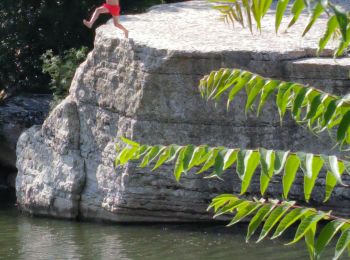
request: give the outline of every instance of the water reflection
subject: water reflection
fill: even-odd
[[[309,259],[302,243],[293,247],[281,247],[282,241],[273,242],[269,241],[257,245],[253,243],[245,244],[244,239],[245,226],[229,229],[217,226],[197,225],[105,225],[90,223],[80,223],[47,219],[30,218],[20,215],[13,209],[0,209],[0,259],[126,259],[190,259],[218,259],[222,260],[227,259],[247,260],[264,259]],[[331,251],[324,258],[330,259]]]

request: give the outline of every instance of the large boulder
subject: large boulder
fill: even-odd
[[[304,23],[300,22],[292,31],[276,35],[273,26],[273,13],[268,13],[264,21],[263,33],[250,34],[249,30],[225,25],[219,19],[219,14],[205,1],[191,1],[182,3],[154,7],[148,13],[122,17],[122,22],[130,31],[130,39],[123,39],[122,34],[110,23],[97,29],[94,49],[83,64],[77,69],[68,97],[50,115],[41,127],[31,128],[22,135],[17,146],[17,165],[19,172],[16,183],[18,204],[21,209],[35,215],[113,221],[191,221],[208,220],[212,218],[205,210],[211,198],[221,192],[233,192],[239,187],[232,174],[227,174],[225,182],[205,179],[190,173],[177,183],[172,175],[172,166],[167,166],[154,173],[150,173],[150,169],[140,169],[131,163],[123,168],[114,169],[115,147],[119,136],[125,136],[140,142],[150,144],[190,143],[252,148],[263,146],[268,148],[302,150],[312,152],[328,152],[330,140],[326,138],[317,139],[288,119],[282,127],[274,106],[269,103],[260,119],[249,115],[247,119],[242,110],[244,97],[237,98],[233,111],[226,112],[225,105],[208,104],[200,98],[197,87],[200,78],[211,70],[226,67],[244,68],[266,76],[315,84],[330,92],[345,93],[349,86],[348,73],[350,61],[347,57],[338,62],[326,57],[332,54],[327,49],[323,58],[315,58],[317,42],[325,26],[325,19],[321,19],[304,39],[300,37]],[[350,192],[342,188],[337,188],[329,206],[348,215],[350,209],[346,204],[350,197]],[[274,183],[269,193],[277,194],[280,190],[280,183]],[[316,187],[316,200],[322,200],[321,188]],[[296,196],[302,189],[297,184],[291,192]],[[306,15],[301,19],[306,22]]]
[[[0,165],[12,167],[15,167],[16,161],[16,145],[19,137],[23,131],[34,125],[41,125],[48,114],[52,97],[52,95],[42,94],[29,94],[25,95],[20,95],[11,97],[5,100],[3,104],[0,104],[0,138],[1,142],[0,149]]]
[[[18,139],[22,132],[34,125],[41,125],[49,112],[49,105],[53,95],[41,94],[27,94],[25,95],[20,95],[9,97],[0,104],[0,182],[0,202],[15,202],[15,180],[17,172],[16,167],[16,146]]]

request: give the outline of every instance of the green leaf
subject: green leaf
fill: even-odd
[[[327,27],[326,31],[324,35],[320,40],[319,43],[318,54],[322,52],[332,36],[335,32],[338,26],[338,22],[336,16],[332,16],[328,21],[327,23]]]
[[[288,26],[288,28],[295,24],[295,23],[298,19],[301,13],[305,7],[305,5],[304,0],[296,0],[293,5],[292,8],[292,14],[294,14],[294,15]]]
[[[268,150],[261,148],[259,149],[260,157],[261,174],[260,177],[260,191],[263,196],[268,186],[273,175],[274,171],[275,154],[273,150]]]
[[[244,218],[248,216],[254,212],[259,208],[261,207],[261,205],[260,203],[252,202],[249,205],[245,206],[240,206],[237,208],[237,212],[235,216],[227,226],[231,226],[242,220]]]
[[[287,6],[288,6],[289,0],[279,0],[277,5],[276,12],[275,25],[275,29],[276,33],[277,33],[281,23],[283,17]]]
[[[235,84],[229,93],[228,99],[227,102],[227,108],[228,108],[230,104],[234,99],[237,94],[244,88],[247,82],[251,79],[252,75],[253,74],[247,71],[244,71],[240,76],[240,78],[237,84]]]
[[[215,219],[217,217],[224,214],[231,213],[237,208],[240,207],[244,207],[250,205],[251,202],[249,201],[247,201],[239,199],[237,200],[233,200],[229,202],[220,209],[217,212],[214,216]]]
[[[307,88],[300,88],[296,95],[296,97],[293,104],[292,112],[296,120],[299,120],[301,109],[304,99],[306,98]]]
[[[322,157],[326,164],[328,171],[327,170],[326,180],[326,184],[325,197],[324,202],[325,202],[329,199],[336,184],[339,183],[345,186],[345,185],[342,181],[341,176],[343,173],[345,169],[344,163],[342,161],[338,161],[337,157],[335,156],[324,156]]]
[[[237,164],[236,171],[240,179],[242,180],[245,172],[245,166],[244,159],[246,155],[247,151],[248,150],[240,150],[237,155]],[[252,150],[250,150],[250,153],[252,153]]]
[[[175,149],[171,146],[170,146],[166,148],[159,157],[159,158],[156,164],[152,170],[153,171],[155,170],[165,163],[166,160],[168,160],[172,153],[172,149]]]
[[[333,259],[334,260],[340,259],[339,258],[347,247],[350,245],[350,228],[347,228],[347,229],[343,231],[336,245],[335,254],[335,255]]]
[[[131,158],[133,158],[135,154],[136,154],[139,149],[139,147],[137,146],[135,146],[129,149],[126,149],[122,152],[127,151],[126,153],[123,153],[119,159],[120,160],[120,164],[123,165],[128,162]]]
[[[273,204],[267,204],[260,208],[259,210],[254,216],[250,222],[248,228],[247,237],[246,235],[246,240],[248,243],[248,241],[255,232],[259,226],[271,212],[275,207],[277,205]]]
[[[223,86],[219,89],[218,90],[216,94],[213,98],[216,99],[225,91],[237,82],[241,73],[241,70],[233,69],[235,70],[232,70],[231,74],[228,78]]]
[[[179,181],[184,170],[184,166],[183,162],[186,150],[187,150],[187,147],[183,147],[180,151],[175,166],[174,171],[174,175],[177,182],[179,182]]]
[[[251,109],[252,106],[257,97],[261,90],[264,86],[265,82],[263,79],[259,78],[255,78],[250,80],[253,81],[254,81],[255,84],[254,84],[252,89],[251,90],[248,95],[248,98],[246,103],[245,112],[247,113],[249,109]],[[257,81],[259,82],[256,82]]]
[[[208,147],[206,146],[199,146],[194,149],[192,157],[189,163],[189,168],[191,168],[200,164],[201,160],[201,159],[208,151]]]
[[[277,175],[283,170],[285,164],[287,159],[290,152],[288,151],[277,151],[275,154],[274,170],[274,174]]]
[[[338,142],[342,142],[345,139],[348,128],[349,130],[350,122],[350,111],[347,111],[343,117],[339,125],[337,132],[337,140]]]
[[[237,197],[231,194],[222,194],[213,198],[212,201],[207,210],[208,211],[212,208],[214,208],[214,210],[216,213],[218,209],[227,203],[231,201],[237,201],[238,199]]]
[[[282,235],[285,230],[286,230],[297,221],[307,214],[309,211],[310,213],[310,209],[300,208],[295,208],[286,215],[280,222],[273,235],[271,239],[274,239]]]
[[[312,154],[306,154],[306,171],[304,171],[304,192],[305,200],[308,202],[311,196],[311,194],[315,184],[315,182],[319,173],[322,168],[324,162],[322,158],[321,157],[317,157]]]
[[[323,95],[319,94],[315,96],[314,96],[308,109],[307,116],[306,114],[306,119],[310,119],[314,117],[315,116],[318,109],[321,104],[322,96]]]
[[[121,140],[126,144],[131,145],[129,146],[134,146],[139,147],[140,145],[140,144],[133,141],[124,137],[120,137]]]
[[[228,169],[231,165],[232,166],[237,159],[238,151],[240,150],[236,149],[228,149],[225,155],[224,160],[224,170]]]
[[[241,190],[241,194],[244,194],[247,190],[250,185],[251,180],[254,173],[256,169],[259,164],[260,154],[257,152],[253,152],[252,150],[248,150],[245,155],[244,162],[244,174],[242,178]]]
[[[168,163],[169,163],[176,159],[179,152],[183,147],[183,146],[174,145],[170,145],[172,146],[171,150],[171,154],[170,158],[165,162]]]
[[[334,115],[336,111],[337,105],[337,100],[332,100],[328,105],[324,114],[322,125],[324,126],[328,126],[327,125],[330,121]]]
[[[279,88],[276,100],[276,102],[280,116],[280,120],[282,123],[282,118],[284,117],[287,107],[289,100],[291,90],[292,92],[293,87],[293,83],[288,82],[281,84],[281,86]]]
[[[313,227],[314,224],[316,224],[326,216],[326,213],[324,212],[317,212],[319,213],[314,213],[307,216],[302,220],[297,229],[294,239],[289,243],[285,245],[290,245],[295,243],[301,239],[309,229]]]
[[[304,37],[308,31],[309,31],[315,22],[322,13],[324,10],[321,4],[319,3],[317,3],[313,11],[312,15],[308,24],[304,30],[302,37]]]
[[[323,228],[318,237],[315,246],[315,252],[316,258],[318,258],[324,249],[329,243],[335,235],[344,224],[344,222],[341,222],[337,220],[334,220],[330,222]]]
[[[183,171],[186,172],[190,169],[189,166],[191,160],[194,152],[194,147],[193,145],[190,145],[186,146],[186,148],[184,152],[183,159],[183,163],[182,161],[183,167]]]
[[[315,224],[314,222],[305,234],[305,243],[306,243],[310,258],[310,259],[314,259],[314,249],[315,251],[314,243],[317,226],[316,222]]]
[[[273,210],[265,222],[258,240],[257,239],[257,243],[259,242],[266,237],[271,230],[278,222],[283,216],[290,208],[294,203],[295,202],[284,202],[284,203]]]
[[[257,115],[259,115],[262,107],[263,107],[267,100],[271,95],[277,87],[279,83],[279,81],[272,80],[263,87],[261,94],[261,96],[257,112]]]
[[[211,167],[214,165],[216,158],[220,150],[221,149],[216,148],[212,148],[209,152],[209,156],[202,168],[196,173],[199,174],[203,172],[206,171]]]
[[[282,181],[283,189],[283,195],[285,199],[288,198],[288,195],[291,187],[295,179],[296,174],[299,168],[300,163],[300,159],[295,155],[291,154],[287,159],[284,173]]]
[[[242,3],[246,11],[247,20],[249,29],[250,29],[250,33],[251,32],[253,31],[252,27],[252,23],[251,10],[249,0],[242,0]]]
[[[214,175],[218,177],[222,177],[221,176],[224,170],[224,154],[225,154],[227,150],[220,150],[215,159],[214,168],[213,176]]]
[[[153,146],[144,157],[140,165],[141,168],[143,168],[149,165],[152,160],[157,156],[161,148],[161,146],[159,145],[155,145],[157,146]]]
[[[253,4],[252,2],[252,12],[255,20],[257,24],[257,27],[260,31],[261,29],[261,19],[262,15],[260,5],[260,0],[252,0]]]
[[[342,35],[343,41],[347,41],[347,28],[349,24],[349,21],[347,13],[341,7],[336,5],[333,5],[331,6],[334,12],[338,22],[340,30]]]
[[[261,4],[261,10],[262,16],[263,18],[269,9],[273,1],[274,0],[263,0]]]
[[[344,166],[340,160],[339,162],[336,156],[329,156],[328,158],[330,170],[333,176],[334,176],[338,183],[345,185],[342,181],[341,176],[342,172],[345,170]]]

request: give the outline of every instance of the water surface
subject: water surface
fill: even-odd
[[[186,225],[182,224],[170,225],[157,225],[153,224],[123,225],[87,223],[28,217],[20,214],[12,207],[0,208],[0,259],[139,259],[158,259],[171,260],[186,259],[195,260],[218,259],[222,260],[231,259],[239,260],[272,259],[309,259],[303,243],[293,246],[281,247],[284,241],[267,241],[257,244],[253,242],[246,244],[244,240],[246,226],[240,226],[233,228],[227,228],[215,225]],[[328,251],[323,259],[331,259],[332,251]]]

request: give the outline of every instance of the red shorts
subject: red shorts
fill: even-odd
[[[115,5],[103,4],[103,7],[107,8],[109,12],[112,16],[119,16],[120,14],[120,7],[119,5]]]

